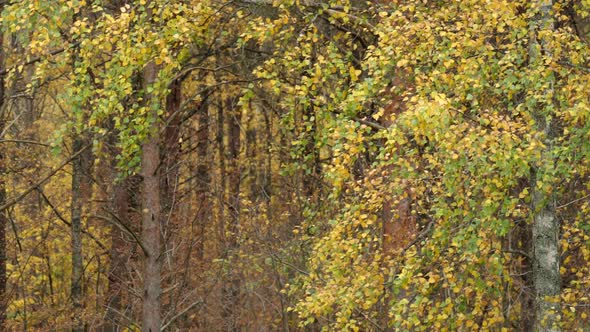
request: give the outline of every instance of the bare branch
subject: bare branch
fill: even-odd
[[[166,323],[162,326],[162,331],[166,330],[167,327],[177,319],[181,316],[183,315],[190,310],[192,310],[194,307],[203,303],[203,301],[204,300],[200,299],[185,308],[175,315]]]
[[[58,172],[61,170],[73,160],[79,156],[86,150],[92,146],[91,144],[84,147],[64,161],[61,164],[39,180],[38,182],[32,185],[20,194],[13,198],[6,201],[6,203],[0,206],[0,211],[3,211],[19,202],[29,194],[41,186]]]
[[[28,140],[9,139],[2,139],[1,141],[0,139],[0,143],[8,143],[25,144],[38,145],[48,147],[50,147],[50,145],[48,144],[36,141]]]
[[[36,189],[40,194],[44,200],[52,210],[57,217],[65,224],[70,227],[71,227],[71,223],[64,218],[58,210],[52,203],[45,194],[40,188],[36,188]],[[82,229],[82,233],[86,235],[90,238],[102,249],[106,251],[107,250],[106,246],[91,233],[86,230]]]

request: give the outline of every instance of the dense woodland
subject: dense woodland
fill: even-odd
[[[590,324],[590,0],[59,0],[6,0],[1,2],[0,65],[0,331],[583,331]]]

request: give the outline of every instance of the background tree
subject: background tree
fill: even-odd
[[[323,1],[207,0],[93,1],[48,2],[23,0],[7,2],[2,9],[2,77],[0,161],[0,249],[5,235],[6,286],[3,294],[6,330],[275,330],[443,330],[504,329],[575,330],[588,325],[589,251],[588,242],[588,84],[587,5],[576,1]]]

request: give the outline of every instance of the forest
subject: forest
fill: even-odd
[[[0,331],[504,331],[589,331],[590,319],[590,0],[3,0],[0,9]]]

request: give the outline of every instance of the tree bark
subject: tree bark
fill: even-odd
[[[84,277],[84,269],[82,241],[82,223],[84,210],[91,196],[92,184],[91,174],[93,161],[92,149],[85,147],[91,143],[90,133],[86,130],[82,128],[82,132],[73,132],[72,143],[72,153],[79,153],[77,157],[72,160],[71,195],[71,262],[72,266],[71,283],[71,297],[73,305],[72,332],[80,332],[85,330],[82,314],[84,306],[84,291],[83,287]],[[76,68],[78,62],[81,60],[78,47],[76,46],[72,64],[72,68]],[[73,21],[76,21],[84,13],[80,12],[73,16]],[[86,105],[79,105],[83,107]]]
[[[237,310],[238,308],[240,283],[239,277],[232,265],[231,259],[238,246],[240,207],[240,185],[241,171],[239,166],[240,136],[240,112],[235,109],[232,98],[228,98],[225,103],[229,115],[226,119],[228,132],[228,148],[229,160],[227,174],[224,166],[221,174],[222,178],[227,177],[229,203],[230,221],[224,228],[224,235],[226,239],[224,256],[228,263],[227,276],[223,283],[222,295],[223,297],[223,315],[226,326],[226,331],[239,331],[238,316]],[[225,144],[222,138],[220,142],[222,146]],[[218,130],[225,130],[223,125]],[[223,116],[220,121],[223,124]]]
[[[199,231],[198,235],[197,256],[200,264],[204,264],[205,250],[205,240],[206,226],[208,225],[211,212],[208,193],[210,189],[210,182],[211,180],[208,154],[209,150],[209,120],[208,107],[203,107],[198,116],[197,147],[197,158],[198,156],[196,175],[196,188],[197,202],[201,203],[197,208],[198,217],[197,218]]]
[[[5,330],[6,311],[9,300],[7,297],[6,289],[7,281],[6,264],[7,260],[6,245],[6,227],[8,223],[7,210],[1,210],[0,213],[0,330]],[[5,181],[6,171],[5,158],[4,151],[0,151],[0,205],[5,203],[6,199],[6,179]],[[0,124],[0,128],[4,128],[4,120]],[[4,84],[0,82],[0,86]]]
[[[561,291],[561,279],[559,269],[560,265],[559,242],[559,225],[551,195],[538,188],[534,187],[533,200],[532,206],[534,211],[533,222],[533,281],[535,292],[535,326],[537,331],[560,331],[559,324],[560,306],[558,297]]]
[[[73,140],[73,153],[81,152],[72,162],[71,195],[71,254],[72,260],[71,289],[71,297],[74,308],[73,317],[73,324],[72,331],[84,331],[84,324],[80,317],[81,312],[84,306],[83,302],[84,298],[83,287],[83,267],[82,232],[82,215],[86,204],[91,195],[91,189],[92,183],[89,175],[92,167],[92,150],[88,149],[82,150],[89,141],[83,137],[85,133],[79,133]]]
[[[111,233],[111,246],[109,256],[110,263],[109,267],[107,297],[107,308],[105,318],[105,327],[104,331],[117,331],[121,323],[121,316],[120,312],[123,312],[123,295],[126,277],[125,276],[125,265],[129,255],[125,252],[129,249],[126,244],[122,233],[118,227],[112,226],[110,231]],[[126,179],[114,184],[113,189],[114,193],[113,208],[119,222],[128,223],[129,219],[128,209],[129,205],[129,196],[127,190],[127,186],[129,181]]]
[[[525,257],[521,257],[522,261],[519,262],[520,288],[521,297],[519,297],[520,307],[520,314],[519,331],[530,331],[534,330],[535,320],[534,322],[535,312],[535,300],[533,280],[531,257]],[[520,222],[515,226],[514,233],[514,241],[509,241],[509,248],[511,249],[515,247],[523,252],[528,253],[532,252],[532,225],[529,223]]]
[[[544,174],[550,174],[555,162],[551,156],[552,143],[555,137],[550,120],[551,116],[539,110],[535,116],[538,130],[545,135],[545,147],[541,155],[540,166],[534,169],[531,176],[533,221],[532,232],[532,246],[533,282],[535,294],[535,331],[560,331],[560,312],[559,297],[561,290],[559,241],[560,226],[554,201],[554,193],[546,189],[547,185],[541,186]],[[537,30],[531,44],[530,58],[532,63],[540,63],[544,61],[542,54],[549,57],[551,53],[546,39],[537,40],[539,30],[553,30],[554,26],[551,12],[553,5],[553,0],[540,0],[535,3],[539,8],[539,12],[536,16],[534,24]],[[549,77],[549,88],[545,93],[550,97],[553,93],[553,77]]]
[[[8,211],[5,208],[0,211],[0,330],[5,330],[6,311],[8,302],[6,291],[6,285],[7,281],[6,268],[7,257],[6,252],[6,242],[5,231],[8,219],[7,216]],[[4,105],[5,97],[5,78],[4,67],[5,63],[4,58],[3,31],[0,31],[0,131],[3,131],[6,124],[5,119],[5,109]],[[6,203],[6,178],[7,172],[5,151],[0,148],[0,206],[4,206]],[[0,12],[3,10],[4,4],[0,4]]]
[[[229,248],[230,252],[235,253],[239,247],[240,219],[240,209],[241,169],[240,162],[241,136],[240,129],[241,113],[233,104],[233,99],[228,102],[233,115],[229,119],[229,143],[230,163],[229,190],[230,200],[231,218],[229,230]],[[232,262],[230,270],[229,296],[228,300],[231,310],[232,322],[231,331],[239,331],[239,296],[241,284],[237,269],[234,268]]]
[[[160,159],[159,139],[160,135],[157,123],[158,114],[156,110],[150,110],[151,115],[154,119],[154,127],[146,142],[142,144],[143,201],[144,205],[142,220],[142,242],[147,252],[144,262],[144,290],[143,294],[142,331],[159,332],[161,328],[160,298],[161,294],[161,243],[160,239],[161,229],[161,213],[159,163]],[[150,62],[144,70],[144,91],[155,82],[157,75],[156,63]],[[150,96],[146,96],[147,106],[149,106]]]
[[[182,116],[181,118],[180,110],[182,95],[182,85],[180,80],[176,80],[170,84],[170,92],[166,98],[166,103],[167,123],[164,129],[163,146],[163,150],[160,155],[162,166],[161,178],[162,202],[162,215],[168,215],[173,208],[175,191],[176,192],[179,173],[180,144],[179,142]]]
[[[222,249],[221,257],[226,257],[225,248],[226,250],[226,234],[225,211],[225,196],[227,180],[226,179],[226,163],[225,140],[225,131],[224,127],[225,121],[224,107],[221,93],[219,93],[219,99],[216,116],[217,123],[216,124],[216,141],[218,153],[219,180],[218,191],[218,227],[219,239]]]

